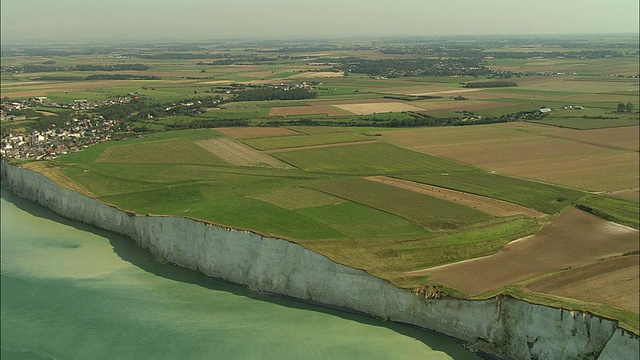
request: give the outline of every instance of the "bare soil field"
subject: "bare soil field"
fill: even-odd
[[[367,103],[345,104],[332,104],[336,107],[355,114],[360,115],[379,113],[395,112],[408,111],[422,111],[423,109],[419,107],[400,102],[378,102],[374,103]]]
[[[638,159],[638,153],[609,151],[599,154],[532,160],[516,161],[494,164],[487,166],[499,173],[510,174],[574,187],[590,191],[614,191],[628,189],[636,187],[640,181]]]
[[[462,127],[412,129],[411,131],[397,130],[387,131],[381,134],[385,140],[419,152],[448,158],[499,173],[531,178],[593,191],[615,191],[636,188],[639,180],[638,152],[630,150],[609,147],[615,140],[608,141],[603,138],[608,134],[618,137],[622,142],[634,146],[632,136],[624,133],[624,128],[599,130],[593,135],[587,135],[593,130],[554,129],[545,125],[515,123]]]
[[[571,208],[546,225],[535,235],[509,243],[498,253],[490,256],[408,273],[406,275],[421,276],[428,275],[432,280],[463,291],[472,297],[532,278],[564,269],[598,262],[602,259],[620,255],[625,252],[639,250],[638,230],[612,223],[576,209]]]
[[[365,140],[363,141],[348,142],[338,143],[322,144],[316,145],[302,146],[286,148],[282,148],[270,150],[265,150],[264,153],[279,153],[291,151],[305,150],[312,149],[323,148],[343,146],[347,146],[364,144],[380,142],[376,140]]]
[[[424,194],[441,199],[458,203],[465,206],[470,207],[493,216],[502,217],[522,214],[523,215],[534,218],[540,218],[548,216],[535,210],[511,203],[495,199],[454,190],[447,189],[400,179],[397,179],[384,176],[373,176],[365,178],[368,180],[379,182],[389,185]]]
[[[278,116],[282,117],[287,116],[305,115],[322,114],[326,114],[329,116],[341,116],[350,115],[349,113],[328,105],[310,105],[308,106],[277,107],[270,108],[269,116]]]
[[[575,299],[606,304],[636,313],[640,307],[640,287],[638,280],[640,268],[638,255],[612,258],[576,268],[529,283],[524,287],[530,290]]]
[[[276,159],[268,155],[262,153],[244,145],[228,139],[220,138],[197,141],[196,143],[204,149],[237,166],[253,166],[277,168],[289,169],[293,167]]]
[[[511,126],[528,131],[534,131],[546,135],[597,145],[615,148],[620,148],[637,151],[640,150],[640,126],[620,127],[577,131],[573,129],[562,128],[532,123],[518,123]]]
[[[221,128],[215,129],[219,132],[225,135],[235,139],[241,140],[259,138],[283,136],[294,135],[301,135],[297,131],[286,128],[280,127],[233,127],[229,128]]]
[[[635,189],[630,189],[611,192],[606,195],[608,195],[619,198],[627,200],[631,200],[633,201],[640,202],[640,189],[638,188],[633,188]]]

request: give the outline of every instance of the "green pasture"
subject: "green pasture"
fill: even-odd
[[[336,133],[305,135],[298,135],[277,137],[250,139],[242,141],[248,145],[259,150],[270,150],[286,148],[291,148],[308,146],[345,143],[358,141],[371,140],[372,138],[358,133],[350,132],[336,132]]]
[[[324,205],[296,210],[296,212],[306,217],[316,221],[343,234],[342,238],[352,239],[385,238],[395,239],[408,237],[415,238],[428,236],[430,232],[415,222],[405,218],[400,215],[387,212],[383,210],[372,207],[368,204],[364,205],[351,201],[338,204]]]
[[[106,149],[97,159],[96,161],[117,163],[164,164],[223,165],[228,165],[228,163],[222,159],[199,146],[190,139],[180,138],[145,143],[132,144],[113,146]]]
[[[448,160],[414,152],[386,143],[380,142],[331,147],[308,149],[275,153],[271,154],[286,162],[306,171],[340,174],[367,175],[394,174],[439,174],[465,170],[469,167]]]
[[[487,220],[492,217],[468,207],[396,187],[362,179],[356,178],[342,180],[314,183],[306,186],[332,195],[341,198],[399,216],[419,225],[430,231],[441,231],[457,229],[463,226]]]
[[[380,245],[373,250],[389,259],[399,259],[393,265],[403,271],[409,271],[419,269],[424,269],[494,254],[510,242],[532,234],[539,230],[540,226],[536,221],[529,219],[509,219],[508,221],[498,222],[479,229],[471,229],[448,235],[433,238]]]
[[[634,228],[638,229],[640,225],[640,221],[639,217],[640,211],[639,205],[637,202],[593,194],[588,194],[576,200],[575,203],[578,207],[599,217],[612,221],[630,226]]]
[[[74,163],[87,165],[95,162],[100,155],[108,148],[113,146],[130,145],[145,143],[150,143],[156,141],[177,139],[184,138],[192,140],[203,140],[222,135],[218,132],[211,129],[203,129],[198,131],[190,130],[186,130],[148,134],[137,138],[130,138],[120,141],[102,143],[94,145],[74,153],[70,153],[56,160],[60,162],[69,164]]]
[[[445,176],[438,174],[431,174],[425,173],[416,175],[410,174],[398,176],[399,178],[470,193],[498,199],[535,209],[546,214],[554,214],[569,206],[574,201],[584,194],[583,192],[554,185],[509,177],[468,168],[464,171],[450,172]]]

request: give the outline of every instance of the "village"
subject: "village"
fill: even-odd
[[[77,151],[90,145],[112,139],[113,133],[121,128],[121,122],[114,120],[97,119],[74,119],[65,127],[54,127],[45,131],[34,130],[28,133],[11,133],[3,134],[0,143],[0,159],[8,159],[39,160],[52,159],[58,156]]]

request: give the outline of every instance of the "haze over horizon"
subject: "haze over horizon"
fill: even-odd
[[[491,0],[480,1],[466,0],[435,1],[427,0],[355,0],[351,1],[327,0],[320,2],[308,0],[220,0],[216,1],[192,0],[178,2],[174,0],[103,1],[91,0],[3,0],[0,4],[2,44],[57,42],[122,41],[195,41],[245,38],[270,39],[352,37],[474,35],[628,34],[638,34],[640,3],[636,0],[569,0],[563,1],[541,0],[533,1]]]

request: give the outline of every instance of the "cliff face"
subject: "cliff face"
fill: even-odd
[[[640,343],[638,337],[617,328],[614,322],[587,314],[532,304],[508,297],[500,297],[483,301],[472,301],[446,298],[430,299],[396,287],[384,280],[372,276],[363,271],[340,265],[321,255],[285,240],[266,237],[250,232],[224,228],[191,219],[174,217],[136,216],[59,186],[39,173],[3,163],[1,167],[2,183],[17,194],[42,205],[65,217],[128,236],[158,258],[202,273],[209,276],[244,285],[251,289],[359,311],[380,318],[416,325],[464,340],[472,347],[502,356],[520,359],[568,359],[572,358],[637,359]]]

